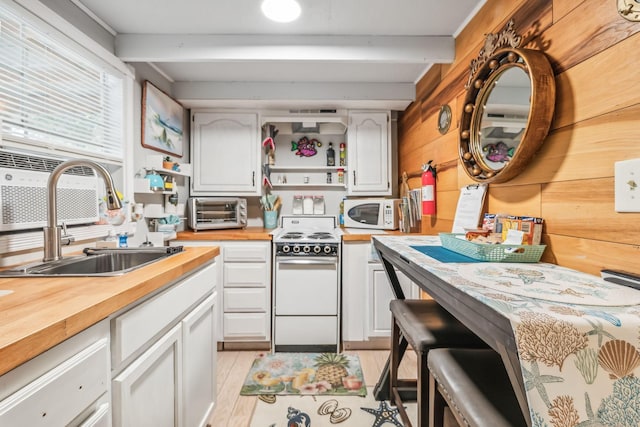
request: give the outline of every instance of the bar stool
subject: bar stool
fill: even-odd
[[[442,427],[445,407],[448,406],[459,425],[474,427],[511,427],[528,426],[526,422],[501,358],[498,353],[490,349],[474,349],[443,348],[430,351],[428,357],[430,400],[429,426],[434,427]]]
[[[411,423],[403,406],[403,402],[412,401],[418,401],[418,425],[422,427],[427,425],[427,420],[429,396],[427,363],[427,354],[432,349],[440,347],[455,347],[486,348],[487,344],[478,337],[436,302],[430,299],[426,300],[391,300],[390,305],[390,310],[392,314],[392,336],[389,372],[390,378],[390,401],[397,407],[405,426],[411,427]],[[398,379],[398,368],[408,343],[417,354],[417,379]]]

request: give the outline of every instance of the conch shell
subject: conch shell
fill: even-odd
[[[618,378],[619,379],[628,376],[632,376],[635,369],[640,363],[640,353],[633,345],[626,341],[622,340],[612,340],[605,343],[600,349],[598,355],[598,362],[610,375],[612,379]]]

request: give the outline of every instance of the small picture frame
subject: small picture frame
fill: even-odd
[[[447,133],[449,129],[451,124],[452,116],[451,108],[447,105],[442,105],[439,112],[438,117],[438,128],[439,132],[443,135]]]
[[[148,81],[145,81],[143,85],[142,100],[142,122],[141,129],[142,141],[142,146],[154,150],[168,154],[177,157],[183,157],[183,138],[184,132],[183,125],[184,109],[182,105]]]

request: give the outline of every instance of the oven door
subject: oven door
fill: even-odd
[[[334,316],[338,315],[338,257],[318,257],[312,256],[310,257],[276,257],[275,284],[275,316],[295,315],[312,316],[316,315]]]

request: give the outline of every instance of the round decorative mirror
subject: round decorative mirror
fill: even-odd
[[[553,115],[555,99],[555,84],[553,72],[547,58],[542,52],[512,47],[504,47],[483,55],[472,64],[463,111],[461,116],[459,153],[466,172],[473,180],[484,183],[495,182],[505,182],[520,173],[541,145],[548,132]],[[519,43],[519,37],[515,40]]]

